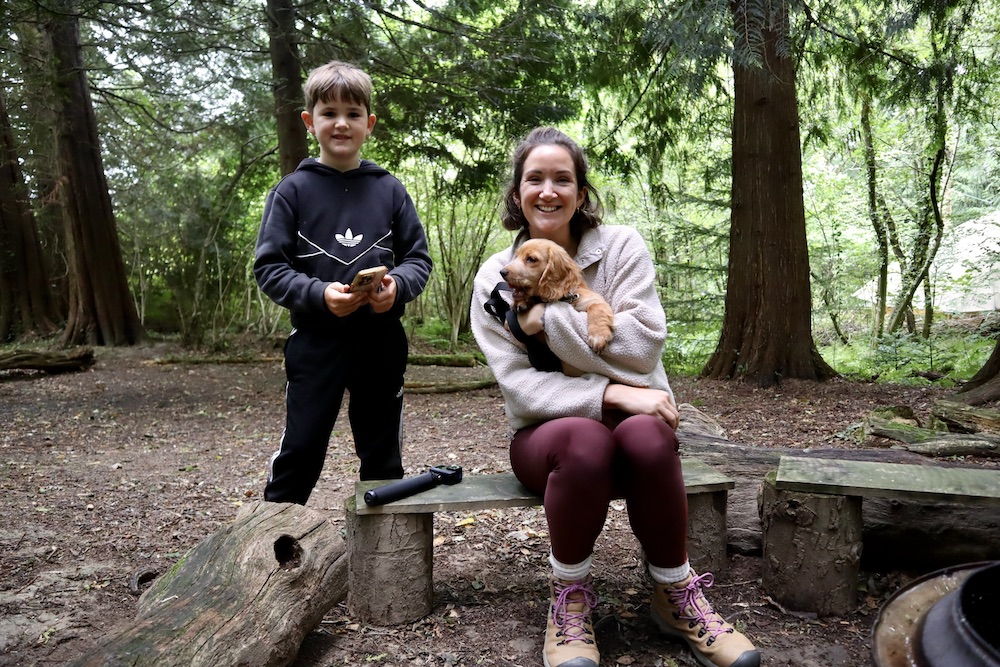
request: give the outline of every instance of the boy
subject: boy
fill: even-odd
[[[402,396],[408,345],[400,318],[405,304],[420,295],[432,270],[426,237],[411,199],[399,180],[372,162],[360,159],[360,148],[371,133],[377,118],[371,112],[371,80],[365,72],[346,63],[332,62],[313,70],[306,81],[303,121],[320,146],[319,158],[307,158],[268,193],[257,242],[254,275],[262,291],[278,304],[289,309],[293,329],[285,345],[286,387],[286,424],[278,451],[271,457],[264,499],[273,502],[306,503],[324,464],[330,436],[346,390],[350,392],[349,415],[362,480],[401,478]],[[351,289],[352,281],[361,269],[385,266],[389,270],[371,290]]]

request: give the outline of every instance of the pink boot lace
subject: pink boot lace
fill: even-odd
[[[668,589],[668,594],[672,603],[678,607],[676,614],[677,618],[689,621],[690,627],[694,628],[696,624],[701,624],[705,632],[710,634],[709,645],[719,635],[730,630],[726,628],[724,620],[712,610],[711,606],[702,592],[702,588],[710,588],[714,583],[714,575],[709,572],[695,577],[683,588]],[[690,611],[693,615],[685,613]]]
[[[563,644],[573,641],[583,641],[589,644],[595,643],[587,629],[586,622],[591,611],[598,605],[599,599],[597,595],[593,590],[588,579],[581,582],[575,582],[567,584],[558,580],[554,580],[554,588],[557,595],[553,608],[553,622],[560,630],[560,635],[564,638],[558,643]],[[569,609],[570,603],[583,603],[583,611],[574,611]],[[571,600],[570,596],[580,593],[582,599]]]

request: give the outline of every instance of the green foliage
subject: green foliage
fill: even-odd
[[[684,322],[672,321],[668,322],[668,334],[661,357],[668,375],[690,377],[699,376],[714,351],[718,342],[721,320],[701,322]]]
[[[462,350],[475,349],[475,342],[470,332],[464,332],[459,335],[457,345],[452,344],[452,326],[448,320],[436,317],[417,320],[411,317],[406,320],[406,328],[411,341],[420,340],[421,347],[426,346],[438,351],[451,353]]]
[[[928,339],[901,331],[886,335],[873,343],[871,338],[858,337],[849,345],[832,342],[819,348],[822,355],[838,372],[852,379],[916,385],[955,386],[973,376],[989,357],[996,343],[995,338],[969,332],[953,331],[940,331]],[[938,379],[933,380],[919,374],[930,374]]]

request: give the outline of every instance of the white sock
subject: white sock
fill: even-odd
[[[592,563],[592,555],[580,563],[572,565],[564,564],[555,559],[554,555],[550,552],[549,560],[555,577],[565,581],[577,581],[583,579],[589,574]]]
[[[681,566],[670,568],[664,568],[648,565],[648,570],[652,578],[656,583],[663,584],[672,584],[683,580],[688,577],[690,570],[689,562],[685,561]]]

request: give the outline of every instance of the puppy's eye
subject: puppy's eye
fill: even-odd
[[[529,255],[525,258],[525,262],[528,264],[534,264],[538,262],[538,259],[533,255]]]

